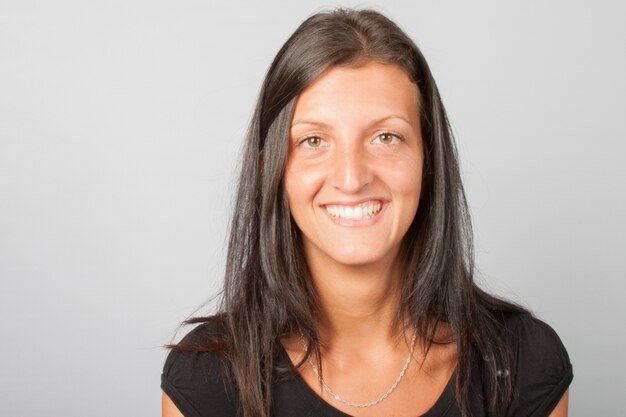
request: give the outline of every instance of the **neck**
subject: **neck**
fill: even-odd
[[[398,323],[397,316],[400,299],[401,268],[397,255],[372,265],[346,265],[324,259],[315,259],[315,254],[308,256],[308,262],[320,305],[318,328],[322,349],[344,352],[354,351],[366,347],[370,349],[384,349],[401,341],[402,323]]]

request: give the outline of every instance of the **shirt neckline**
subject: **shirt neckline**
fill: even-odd
[[[324,416],[333,417],[354,417],[338,409],[333,406],[317,394],[306,382],[295,368],[283,345],[279,342],[280,348],[280,352],[279,361],[292,368],[295,374],[292,381],[304,399],[313,405],[315,409],[321,411]],[[441,394],[433,406],[425,413],[418,417],[443,417],[451,406],[454,398],[454,381],[456,374],[456,370],[450,378]]]

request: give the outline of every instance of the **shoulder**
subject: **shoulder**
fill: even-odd
[[[198,351],[201,346],[213,343],[220,338],[221,334],[220,326],[214,322],[206,322],[196,326],[179,341],[179,346],[185,345],[190,348],[195,348],[196,351],[172,349],[166,358],[161,377],[161,388],[170,398],[185,417],[224,416],[235,415],[237,402],[235,392],[227,375],[228,369],[225,358],[223,353],[217,352]]]
[[[505,336],[511,355],[511,370],[503,370],[504,374],[509,374],[512,379],[514,390],[514,394],[508,416],[525,415],[541,417],[547,417],[559,401],[569,386],[573,378],[573,369],[566,349],[561,340],[553,328],[541,320],[528,314],[506,314],[504,318]]]
[[[532,361],[524,364],[523,368],[528,371],[533,370],[544,373],[550,370],[561,373],[571,371],[572,366],[566,349],[556,331],[549,325],[543,321],[529,314],[512,313],[506,315],[504,319],[505,331],[505,337],[509,346],[512,350],[513,357],[517,362]]]

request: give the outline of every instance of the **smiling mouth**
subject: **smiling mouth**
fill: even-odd
[[[349,220],[366,220],[374,217],[382,210],[383,204],[381,201],[369,201],[354,206],[340,205],[328,205],[324,206],[325,210],[334,218]]]

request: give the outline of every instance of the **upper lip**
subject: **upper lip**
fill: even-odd
[[[321,204],[321,206],[332,206],[336,205],[343,206],[356,206],[369,201],[379,201],[383,203],[387,202],[384,198],[378,197],[370,197],[368,198],[364,198],[359,200],[351,201],[334,201]]]

